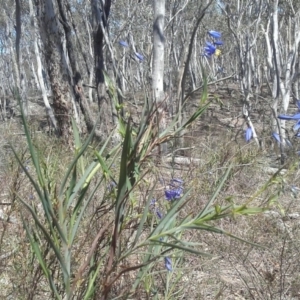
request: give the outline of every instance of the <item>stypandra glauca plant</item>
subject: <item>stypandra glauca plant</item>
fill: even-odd
[[[119,117],[118,126],[121,142],[112,148],[109,137],[100,149],[92,145],[93,132],[82,142],[76,124],[72,122],[74,137],[74,147],[71,162],[58,174],[49,170],[50,164],[45,163],[46,155],[39,151],[39,144],[33,142],[23,111],[22,116],[32,167],[28,170],[12,147],[15,156],[31,184],[36,195],[35,199],[28,200],[22,195],[16,195],[26,209],[22,214],[23,225],[26,232],[33,256],[33,260],[42,269],[44,277],[40,279],[41,290],[47,299],[134,299],[161,299],[158,292],[160,288],[155,278],[158,273],[166,278],[163,289],[165,299],[174,299],[179,291],[176,287],[181,277],[181,273],[175,271],[183,262],[183,258],[186,253],[203,256],[208,254],[200,250],[197,241],[192,242],[185,240],[185,234],[192,230],[208,231],[239,239],[238,237],[215,226],[213,221],[235,215],[247,215],[262,212],[265,208],[249,206],[255,195],[242,205],[237,206],[232,203],[222,206],[216,204],[216,200],[224,184],[235,166],[233,161],[228,165],[213,194],[204,207],[199,207],[199,211],[183,215],[186,204],[194,200],[190,195],[190,190],[180,178],[171,180],[170,187],[165,190],[165,201],[161,208],[156,197],[156,191],[159,184],[153,175],[157,161],[157,147],[161,144],[170,141],[202,115],[210,104],[207,100],[207,87],[205,83],[198,110],[181,126],[177,126],[178,115],[174,117],[164,132],[157,131],[157,107],[145,107],[138,125]],[[261,190],[262,191],[275,182],[271,179]],[[110,85],[110,90],[113,94],[115,89]],[[48,156],[46,160],[51,162],[52,158]],[[107,85],[114,84],[108,80]]]

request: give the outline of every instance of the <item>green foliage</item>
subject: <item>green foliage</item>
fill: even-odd
[[[199,243],[186,240],[185,233],[196,230],[221,234],[247,242],[215,225],[214,221],[238,215],[258,214],[266,208],[248,206],[261,191],[257,193],[243,205],[236,205],[229,201],[223,206],[216,201],[234,168],[234,162],[227,166],[224,175],[220,178],[210,199],[200,211],[184,213],[188,203],[194,200],[190,195],[190,188],[181,197],[166,204],[167,212],[161,219],[157,219],[150,209],[151,200],[155,197],[156,180],[151,180],[154,153],[159,145],[169,141],[195,121],[208,108],[207,89],[205,84],[201,105],[184,125],[175,130],[177,122],[177,116],[165,131],[154,136],[153,132],[158,132],[156,123],[157,111],[153,109],[144,114],[138,127],[134,127],[130,121],[126,122],[120,119],[120,124],[125,124],[122,142],[110,150],[109,137],[100,150],[94,150],[92,163],[87,163],[86,157],[93,137],[93,133],[82,143],[75,121],[72,125],[74,138],[73,158],[62,175],[58,176],[50,170],[51,166],[44,163],[42,155],[33,144],[24,115],[22,115],[28,146],[35,172],[29,172],[13,148],[15,156],[38,196],[38,202],[28,202],[19,194],[20,200],[29,212],[32,219],[23,217],[23,222],[34,257],[39,264],[55,299],[72,299],[78,297],[82,299],[114,299],[132,297],[144,286],[146,295],[155,294],[156,286],[155,275],[161,260],[167,256],[172,260],[172,271],[158,271],[165,279],[165,299],[171,299],[181,291],[176,288],[182,276],[180,269],[185,253],[204,256],[210,255],[201,250]],[[101,216],[99,221],[100,227],[88,238],[82,238],[89,232],[82,229],[94,217],[89,215],[91,203],[96,201],[99,208],[105,211]],[[134,279],[126,289],[113,296],[112,292],[121,277],[130,273],[134,274]],[[144,187],[147,177],[149,181],[146,199],[139,198],[139,187]],[[85,250],[78,256],[83,244]],[[38,209],[39,204],[42,208],[42,214]],[[111,94],[116,92],[111,86]]]

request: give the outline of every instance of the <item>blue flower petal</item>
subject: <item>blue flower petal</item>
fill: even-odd
[[[149,206],[155,206],[156,202],[156,200],[154,197],[150,202]]]
[[[300,120],[300,113],[298,113],[292,116],[284,115],[281,114],[277,116],[279,117],[277,118],[284,120]]]
[[[205,54],[204,55],[208,57],[209,57],[214,54],[217,48],[211,43],[206,41],[206,47],[204,47]]]
[[[135,54],[137,58],[141,61],[145,60],[144,59],[144,56],[136,52]]]
[[[253,134],[252,129],[251,127],[248,127],[245,132],[245,138],[246,142],[249,142],[251,139]]]
[[[165,192],[165,196],[166,200],[170,201],[181,198],[182,188],[177,188],[179,189],[167,190]]]
[[[272,133],[273,138],[278,142],[281,143],[281,140],[279,134],[274,132],[275,133]]]
[[[220,41],[216,41],[215,40],[214,45],[220,46],[224,44],[223,41],[219,40]]]
[[[176,193],[172,190],[166,190],[165,193],[166,200],[170,201],[174,199],[175,199]]]
[[[205,49],[212,50],[210,51],[215,51],[216,49],[216,47],[211,43],[206,41],[206,45]]]
[[[212,37],[218,39],[222,37],[220,36],[222,36],[220,32],[214,30],[210,30],[209,32],[208,30],[208,34]]]
[[[170,258],[169,257],[165,257],[164,259],[165,263],[165,266],[167,270],[171,272],[172,270],[172,262]]]
[[[156,214],[159,219],[162,219],[163,218],[163,214],[157,209],[156,210]]]
[[[111,192],[117,187],[116,183],[112,181],[107,185],[107,187],[108,191]]]
[[[205,52],[203,55],[204,56],[208,58],[211,58],[212,56],[213,55]]]
[[[125,41],[121,40],[120,39],[119,44],[124,47],[128,47],[128,43]]]
[[[300,100],[296,99],[296,104],[298,108],[299,111],[300,109]]]
[[[300,120],[298,120],[298,122],[294,125],[293,129],[294,131],[298,131],[300,128]]]

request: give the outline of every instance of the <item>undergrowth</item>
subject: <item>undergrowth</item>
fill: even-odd
[[[1,297],[8,299],[205,299],[227,298],[232,293],[238,293],[241,297],[256,299],[282,299],[287,296],[297,297],[297,282],[288,276],[290,271],[299,272],[299,263],[295,264],[299,237],[299,229],[289,216],[299,207],[292,201],[286,200],[291,193],[291,187],[298,175],[297,167],[292,162],[284,176],[277,172],[271,176],[266,173],[260,159],[262,153],[251,144],[218,141],[222,146],[215,148],[209,143],[197,138],[192,142],[203,145],[192,151],[193,157],[201,158],[198,164],[188,163],[183,165],[164,162],[157,150],[161,143],[171,143],[179,132],[188,128],[205,110],[209,104],[204,96],[198,109],[186,123],[178,127],[176,117],[171,121],[170,126],[165,132],[157,133],[155,119],[158,111],[154,108],[145,114],[138,127],[120,118],[118,128],[123,141],[113,148],[109,142],[100,145],[93,142],[93,135],[82,138],[73,122],[74,149],[67,148],[53,137],[33,136],[23,117],[26,144],[13,142],[11,148],[14,154],[1,178],[1,186],[7,205],[2,207],[0,253],[2,273],[0,283]]]

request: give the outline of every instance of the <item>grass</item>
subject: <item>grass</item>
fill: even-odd
[[[10,139],[20,160],[34,181],[44,180],[55,215],[59,219],[60,201],[68,201],[80,179],[92,163],[98,162],[99,170],[89,177],[89,189],[84,196],[90,200],[72,244],[70,278],[65,275],[62,266],[66,260],[59,261],[54,250],[55,246],[64,254],[63,236],[48,222],[36,189],[9,150],[2,150],[5,164],[1,172],[1,201],[11,205],[1,205],[2,212],[0,249],[1,265],[0,296],[4,299],[63,299],[68,293],[66,286],[68,282],[74,299],[126,299],[153,299],[242,299],[298,299],[299,255],[299,205],[290,188],[293,184],[297,185],[299,174],[298,168],[291,160],[287,174],[272,177],[265,172],[266,154],[257,149],[253,144],[245,144],[240,138],[237,142],[227,135],[192,136],[187,146],[192,147],[191,156],[201,158],[200,164],[178,165],[164,162],[147,155],[147,148],[135,147],[135,135],[130,143],[129,132],[127,136],[128,149],[121,148],[106,158],[111,149],[107,147],[104,154],[99,153],[100,145],[91,143],[76,161],[76,182],[72,184],[73,167],[62,193],[62,199],[58,198],[64,175],[85,143],[77,141],[75,149],[68,149],[53,137],[42,134],[33,134],[32,149],[28,148],[24,135],[15,136],[13,131],[2,128],[2,146]],[[164,191],[172,178],[183,178],[185,199],[172,203],[166,201]],[[182,229],[183,224],[195,224],[200,211],[209,218],[210,230]],[[30,213],[18,199],[32,206],[42,225],[52,234],[46,239]],[[149,204],[154,197],[157,201],[158,207],[165,216],[169,213],[169,217],[159,220]],[[68,227],[74,214],[76,221],[79,211],[74,212],[74,206],[70,204],[62,221],[68,218]],[[36,166],[31,160],[33,148],[39,158],[40,174],[35,172]],[[271,212],[250,211],[248,216],[243,204],[251,200],[247,208],[267,209]],[[173,271],[167,272],[164,262],[166,255],[171,259]],[[230,238],[229,234],[218,234],[216,227],[251,243]],[[48,270],[55,285],[55,291],[50,285],[45,274]],[[131,156],[131,149],[139,149],[141,156]],[[143,132],[143,142],[150,144],[147,135]],[[114,224],[118,224],[118,235],[114,234]],[[137,171],[135,179],[130,175],[132,170]],[[203,208],[212,199],[207,211]],[[15,125],[15,132],[20,132],[20,128]],[[183,245],[190,250],[183,252]],[[80,184],[80,191],[84,191],[84,186]],[[117,247],[112,247],[115,238]],[[33,250],[37,244],[40,250]],[[38,258],[39,252],[44,261]],[[221,210],[228,205],[228,210]],[[51,247],[51,239],[55,242]],[[173,207],[178,204],[178,210]]]

